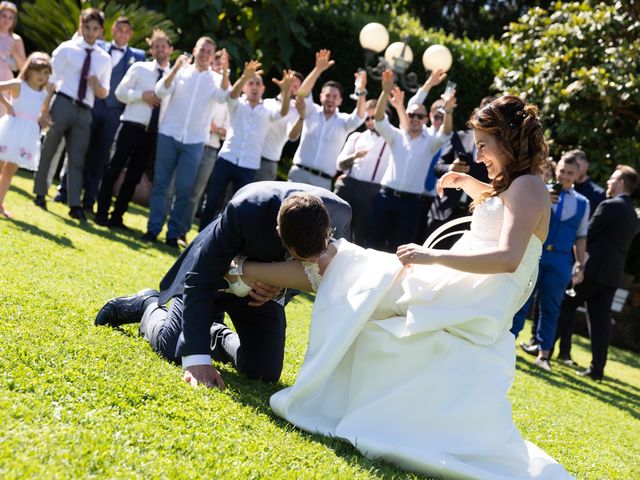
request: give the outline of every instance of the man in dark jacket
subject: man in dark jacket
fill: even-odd
[[[575,286],[576,297],[565,296],[561,309],[558,328],[558,334],[568,328],[573,330],[576,309],[586,301],[590,329],[592,356],[591,366],[587,370],[576,372],[581,376],[585,376],[599,381],[603,378],[612,325],[611,318],[611,306],[616,290],[621,284],[627,252],[638,229],[639,221],[630,196],[638,185],[640,178],[632,167],[619,164],[607,182],[607,199],[600,203],[591,217],[589,224],[587,242],[588,260],[583,272],[584,280]],[[566,335],[562,335],[559,357],[569,359],[571,344]]]

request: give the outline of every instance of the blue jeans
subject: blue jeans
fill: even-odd
[[[165,198],[175,170],[175,196],[171,207],[166,238],[177,238],[181,233],[181,223],[190,204],[191,195],[201,159],[204,145],[203,143],[185,144],[178,141],[169,136],[158,134],[155,165],[154,170],[153,187],[150,200],[150,213],[146,231],[156,236],[160,233],[164,224],[168,206]]]
[[[205,206],[201,216],[200,231],[202,231],[217,215],[224,207],[224,202],[228,185],[232,184],[232,193],[236,192],[241,188],[254,181],[257,170],[237,166],[222,157],[218,157],[216,161],[208,182],[206,189],[207,198]]]

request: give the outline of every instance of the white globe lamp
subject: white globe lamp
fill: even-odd
[[[397,72],[403,72],[406,70],[413,60],[413,53],[410,47],[406,44],[402,42],[394,42],[388,46],[385,52],[384,57],[387,63],[392,66],[392,69]]]
[[[382,24],[373,22],[366,25],[360,30],[359,39],[360,43],[363,48],[375,52],[380,52],[384,50],[389,43],[389,34],[386,28]]]
[[[453,59],[450,50],[444,45],[435,44],[430,46],[424,53],[422,59],[423,64],[426,70],[433,71],[440,69],[446,72],[450,69]]]

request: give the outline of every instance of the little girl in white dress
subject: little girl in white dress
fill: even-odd
[[[8,190],[13,176],[19,166],[31,170],[37,170],[40,151],[40,127],[47,124],[48,111],[47,107],[52,93],[52,88],[47,87],[49,78],[52,70],[50,57],[46,53],[36,52],[29,56],[17,79],[0,82],[0,92],[8,92],[10,100],[5,97],[5,93],[0,93],[0,103],[7,109],[7,114],[0,118],[0,162],[2,162],[0,172],[0,214],[10,219],[11,215],[3,207],[4,198]]]

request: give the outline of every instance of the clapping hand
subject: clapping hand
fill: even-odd
[[[426,82],[426,88],[431,88],[440,84],[447,76],[446,72],[440,68],[436,70],[432,71],[429,77]]]
[[[294,74],[292,70],[284,70],[283,73],[282,79],[272,78],[272,82],[278,86],[282,92],[289,91],[292,85],[294,77]]]
[[[391,89],[391,94],[389,98],[389,103],[397,110],[403,107],[404,103],[405,93],[396,85]]]
[[[387,69],[383,72],[382,76],[381,81],[382,90],[388,94],[391,92],[394,85],[394,74],[392,70],[388,69]]]
[[[262,75],[263,71],[260,69],[262,65],[259,61],[255,60],[251,60],[245,63],[244,70],[242,76],[248,80],[252,78],[257,75]]]

